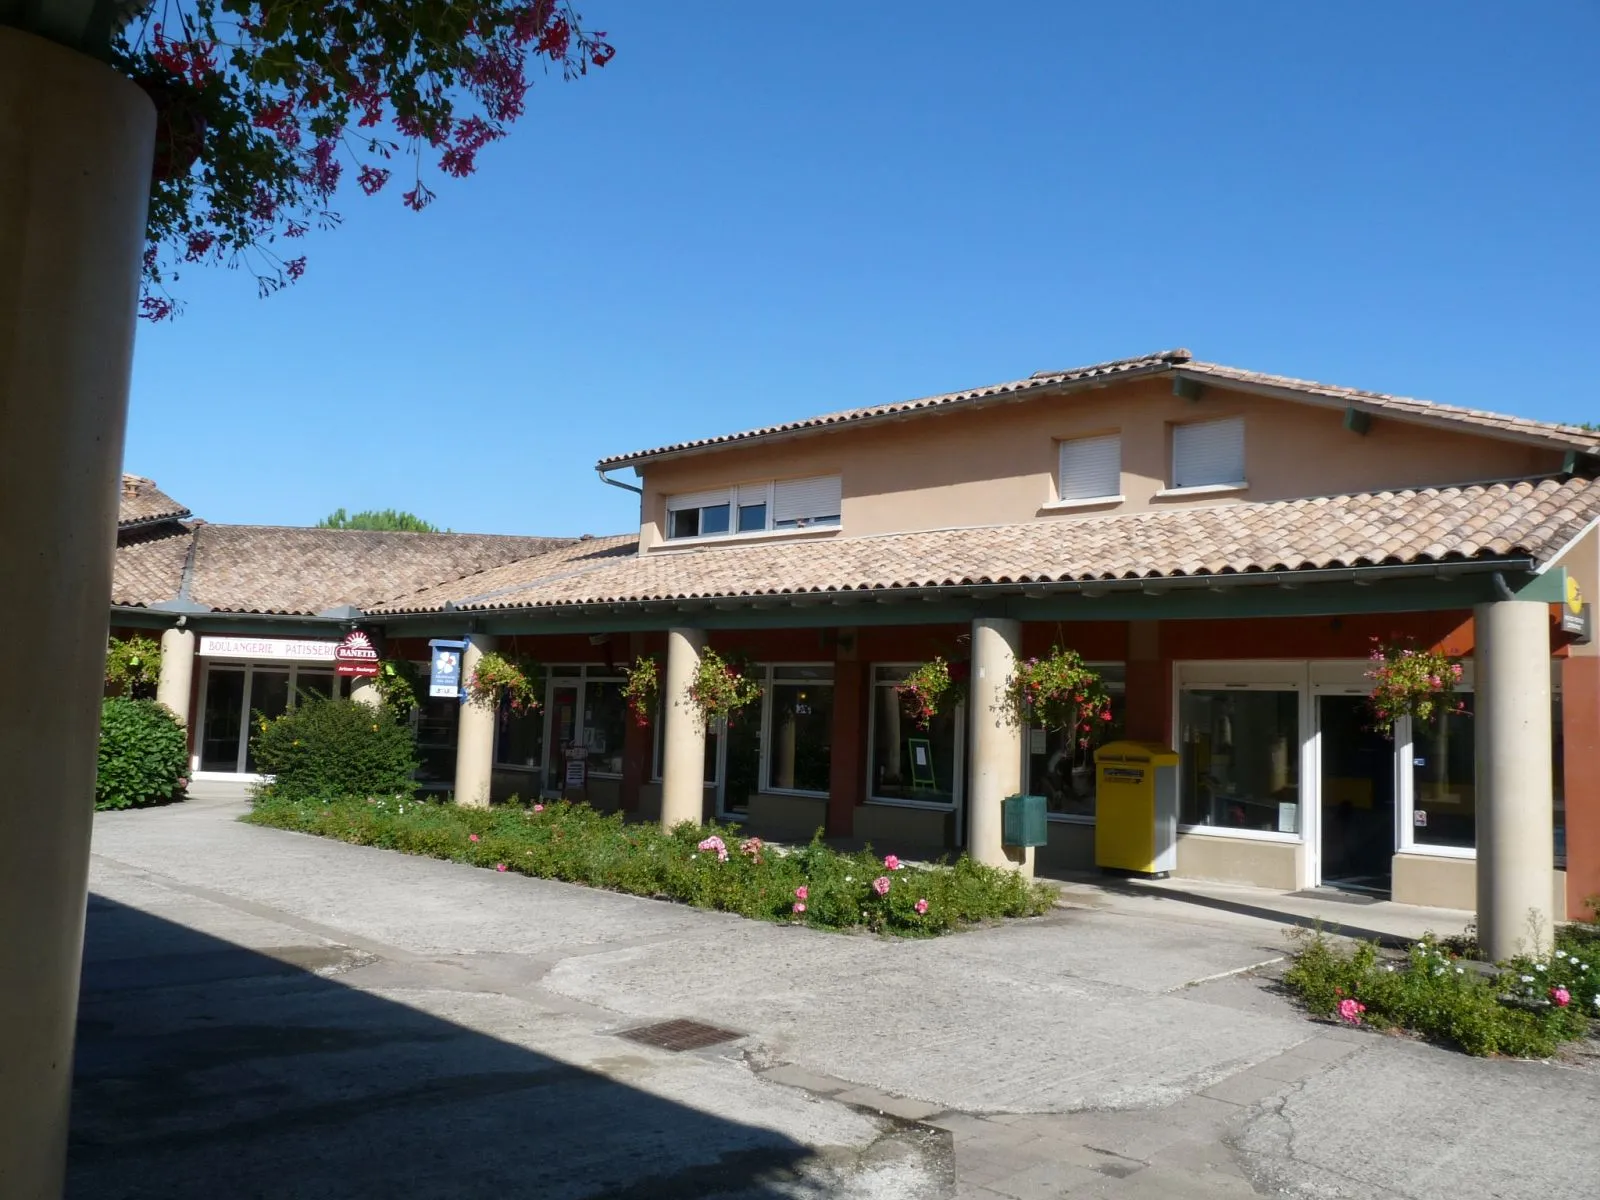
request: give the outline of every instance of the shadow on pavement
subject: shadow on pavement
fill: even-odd
[[[424,1197],[536,1197],[540,1200],[658,1200],[729,1194],[759,1198],[809,1194],[793,1172],[813,1152],[780,1134],[713,1116],[318,975],[349,963],[350,951],[326,946],[288,947],[270,957],[94,895],[90,897],[79,1023],[67,1196],[73,1200]],[[559,1021],[530,1009],[510,1019]],[[618,1056],[649,1052],[619,1040]]]

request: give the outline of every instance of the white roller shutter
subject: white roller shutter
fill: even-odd
[[[1176,425],[1173,432],[1173,487],[1185,487],[1245,483],[1243,417]]]
[[[669,511],[693,509],[729,503],[729,492],[726,488],[713,491],[672,496],[667,499],[667,507]]]
[[[841,512],[841,479],[838,475],[805,479],[777,481],[774,488],[773,509],[773,523],[775,527],[826,521],[838,522]]]
[[[1120,435],[1112,434],[1064,441],[1060,442],[1058,481],[1059,500],[1082,500],[1114,496],[1120,493],[1121,458],[1120,451]]]

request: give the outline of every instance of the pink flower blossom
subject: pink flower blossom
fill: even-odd
[[[727,849],[723,840],[718,835],[712,835],[698,843],[697,849],[706,852],[715,852],[719,862],[725,862],[728,857]]]
[[[1347,998],[1339,1002],[1338,1011],[1340,1019],[1352,1025],[1361,1024],[1361,1015],[1365,1010],[1365,1006],[1352,998]]]
[[[806,910],[806,904],[802,902],[796,901],[792,906],[792,910],[794,914],[803,914]]]
[[[896,855],[890,854],[884,858],[884,866],[889,870],[893,871],[901,869],[902,864]]]
[[[497,864],[495,869],[499,872],[506,872],[508,868],[507,864],[502,862]]]
[[[794,895],[798,900],[803,901],[808,899],[808,887],[803,885],[798,887],[794,891]]]
[[[469,842],[476,843],[480,841],[480,837],[475,833],[471,833],[473,834],[469,834]]]
[[[873,881],[871,886],[876,893],[880,896],[886,895],[890,890],[891,882],[887,876],[880,876]]]
[[[929,905],[928,901],[924,898],[919,898],[914,905],[915,911],[920,915],[924,915],[928,912]]]
[[[1569,1005],[1571,997],[1569,992],[1565,987],[1557,986],[1550,989],[1549,996],[1553,1003],[1558,1007],[1565,1007]]]
[[[543,804],[536,804],[533,807],[532,811],[536,813],[543,812],[545,807]]]

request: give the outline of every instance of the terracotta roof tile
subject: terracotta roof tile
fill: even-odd
[[[975,406],[1031,393],[1046,394],[1103,386],[1122,379],[1159,374],[1174,374],[1271,393],[1300,402],[1336,403],[1397,418],[1448,427],[1470,426],[1497,435],[1588,452],[1600,451],[1600,436],[1578,427],[1304,380],[1194,360],[1187,349],[1174,349],[1134,358],[1116,360],[1060,371],[1041,371],[1023,379],[895,403],[851,409],[730,434],[686,441],[604,458],[597,465],[602,469],[612,469],[744,442],[770,440],[819,431],[832,427],[900,417],[914,413]]]
[[[191,531],[183,525],[155,527],[145,536],[139,529],[121,538],[115,552],[112,603],[125,606],[148,606],[174,597],[179,591],[185,561],[192,537]]]
[[[1487,556],[1547,559],[1600,514],[1600,482],[1570,478],[1108,515],[1055,518],[1021,524],[830,540],[826,543],[783,541],[637,553],[633,537],[608,539],[483,572],[473,578],[429,588],[379,607],[389,613],[434,611],[448,602],[461,609],[541,609],[577,605],[969,586],[988,583],[1081,582],[1418,563]]]
[[[162,521],[179,520],[190,516],[190,510],[163,493],[151,479],[123,473],[119,505],[118,529],[126,529],[134,526]]]

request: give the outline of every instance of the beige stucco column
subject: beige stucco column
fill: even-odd
[[[1022,790],[1022,729],[1008,721],[1004,709],[1004,689],[1013,672],[1020,643],[1021,625],[1016,619],[978,618],[972,623],[972,658],[969,702],[971,767],[969,774],[971,793],[968,802],[968,851],[974,860],[991,865],[1015,867],[1031,877],[1035,855],[1032,848],[1004,847],[1002,841],[1002,800]]]
[[[684,821],[701,824],[704,806],[704,765],[706,730],[700,715],[690,702],[688,692],[707,638],[703,630],[676,628],[669,630],[664,683],[664,706],[661,824],[665,831]]]
[[[461,705],[458,734],[454,798],[458,804],[486,808],[490,802],[496,714],[494,709],[468,700]],[[465,688],[484,654],[495,649],[495,638],[472,633],[463,654],[461,677]]]
[[[154,110],[142,91],[101,63],[36,37],[0,26],[0,530],[0,624],[15,642],[0,702],[0,992],[0,1194],[10,1200],[52,1200],[61,1193],[85,905],[98,729],[127,396],[152,160]]]
[[[382,706],[382,696],[377,687],[374,677],[353,677],[351,686],[350,699],[375,709]]]
[[[1520,952],[1548,950],[1552,936],[1553,848],[1549,609],[1543,602],[1508,600],[1476,606],[1474,613],[1476,685],[1475,706],[1478,933],[1482,949],[1496,961]]]
[[[187,728],[191,723],[190,708],[197,639],[193,630],[173,626],[163,631],[160,640],[161,662],[157,686],[156,700],[174,713]]]

